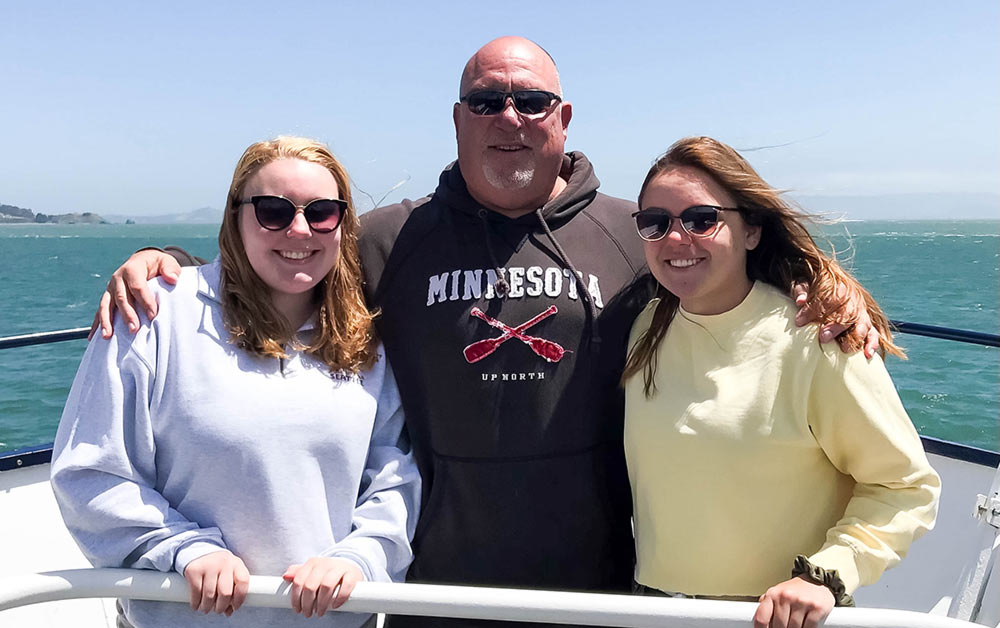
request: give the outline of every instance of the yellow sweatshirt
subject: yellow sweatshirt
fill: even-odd
[[[633,495],[638,583],[661,590],[706,595],[760,595],[769,587],[788,579],[796,554],[805,554],[813,564],[838,571],[849,593],[876,580],[903,557],[913,539],[932,528],[941,486],[880,358],[866,359],[862,353],[843,355],[835,343],[819,346],[816,326],[795,327],[793,301],[772,287],[758,281],[741,305],[720,315],[694,315],[679,309],[659,347],[653,398],[645,398],[641,373],[626,383],[625,447]],[[630,344],[648,327],[656,304],[653,300],[634,323]]]

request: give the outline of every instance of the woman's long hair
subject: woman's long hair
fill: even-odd
[[[808,298],[811,303],[818,300],[828,305],[820,315],[819,324],[835,323],[836,310],[856,294],[862,298],[874,325],[882,337],[881,354],[890,353],[903,357],[903,351],[893,343],[889,321],[871,295],[848,273],[818,248],[805,225],[811,218],[784,200],[779,191],[769,186],[751,166],[732,147],[708,137],[688,137],[675,143],[654,163],[643,182],[638,201],[641,208],[644,194],[651,182],[666,171],[680,167],[694,168],[708,175],[734,199],[744,222],[762,227],[759,245],[747,252],[746,272],[751,281],[764,281],[787,293],[795,282],[808,281]],[[655,308],[649,328],[642,333],[629,353],[623,375],[622,382],[643,371],[645,396],[650,397],[654,389],[657,350],[679,306],[679,299],[659,284],[656,296],[660,299]]]
[[[365,304],[361,286],[361,273],[357,242],[359,222],[353,206],[347,172],[323,144],[310,139],[282,136],[273,140],[258,142],[247,148],[236,167],[227,200],[219,237],[219,245],[222,267],[221,296],[224,323],[234,344],[255,356],[288,357],[283,347],[290,342],[327,365],[333,371],[357,372],[374,364],[376,356],[373,316]],[[317,331],[308,344],[300,343],[287,320],[272,304],[271,290],[254,271],[247,257],[239,226],[239,203],[248,180],[264,166],[279,159],[297,159],[321,165],[333,175],[342,198],[347,201],[348,207],[338,227],[341,231],[338,259],[333,268],[314,288],[314,298],[318,308]]]

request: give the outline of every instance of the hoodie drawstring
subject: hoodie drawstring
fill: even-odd
[[[598,326],[598,314],[594,300],[583,280],[582,275],[576,268],[554,236],[543,215],[541,207],[534,212],[547,236],[558,254],[570,271],[576,282],[581,299],[587,304],[587,309],[591,317],[592,325],[592,333],[590,337],[591,344],[599,346],[601,341]]]
[[[488,215],[486,209],[480,208],[477,213],[478,216],[484,229],[485,240],[488,254],[492,265],[497,275],[497,280],[494,285],[494,290],[497,295],[504,299],[507,297],[510,287],[501,268],[496,257],[492,246],[490,230],[488,224]]]

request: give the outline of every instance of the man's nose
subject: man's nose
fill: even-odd
[[[504,122],[502,123],[516,127],[521,126],[523,122],[520,114],[515,107],[512,97],[508,96],[505,99],[503,108],[497,117]]]

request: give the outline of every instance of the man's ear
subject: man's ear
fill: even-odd
[[[567,102],[563,102],[561,105],[560,116],[561,114],[561,122],[563,130],[564,136],[566,135],[566,131],[569,125],[570,121],[572,117],[572,107],[571,103]]]
[[[453,120],[455,128],[456,136],[457,141],[459,123],[460,111],[461,103],[456,102],[453,107]]]

